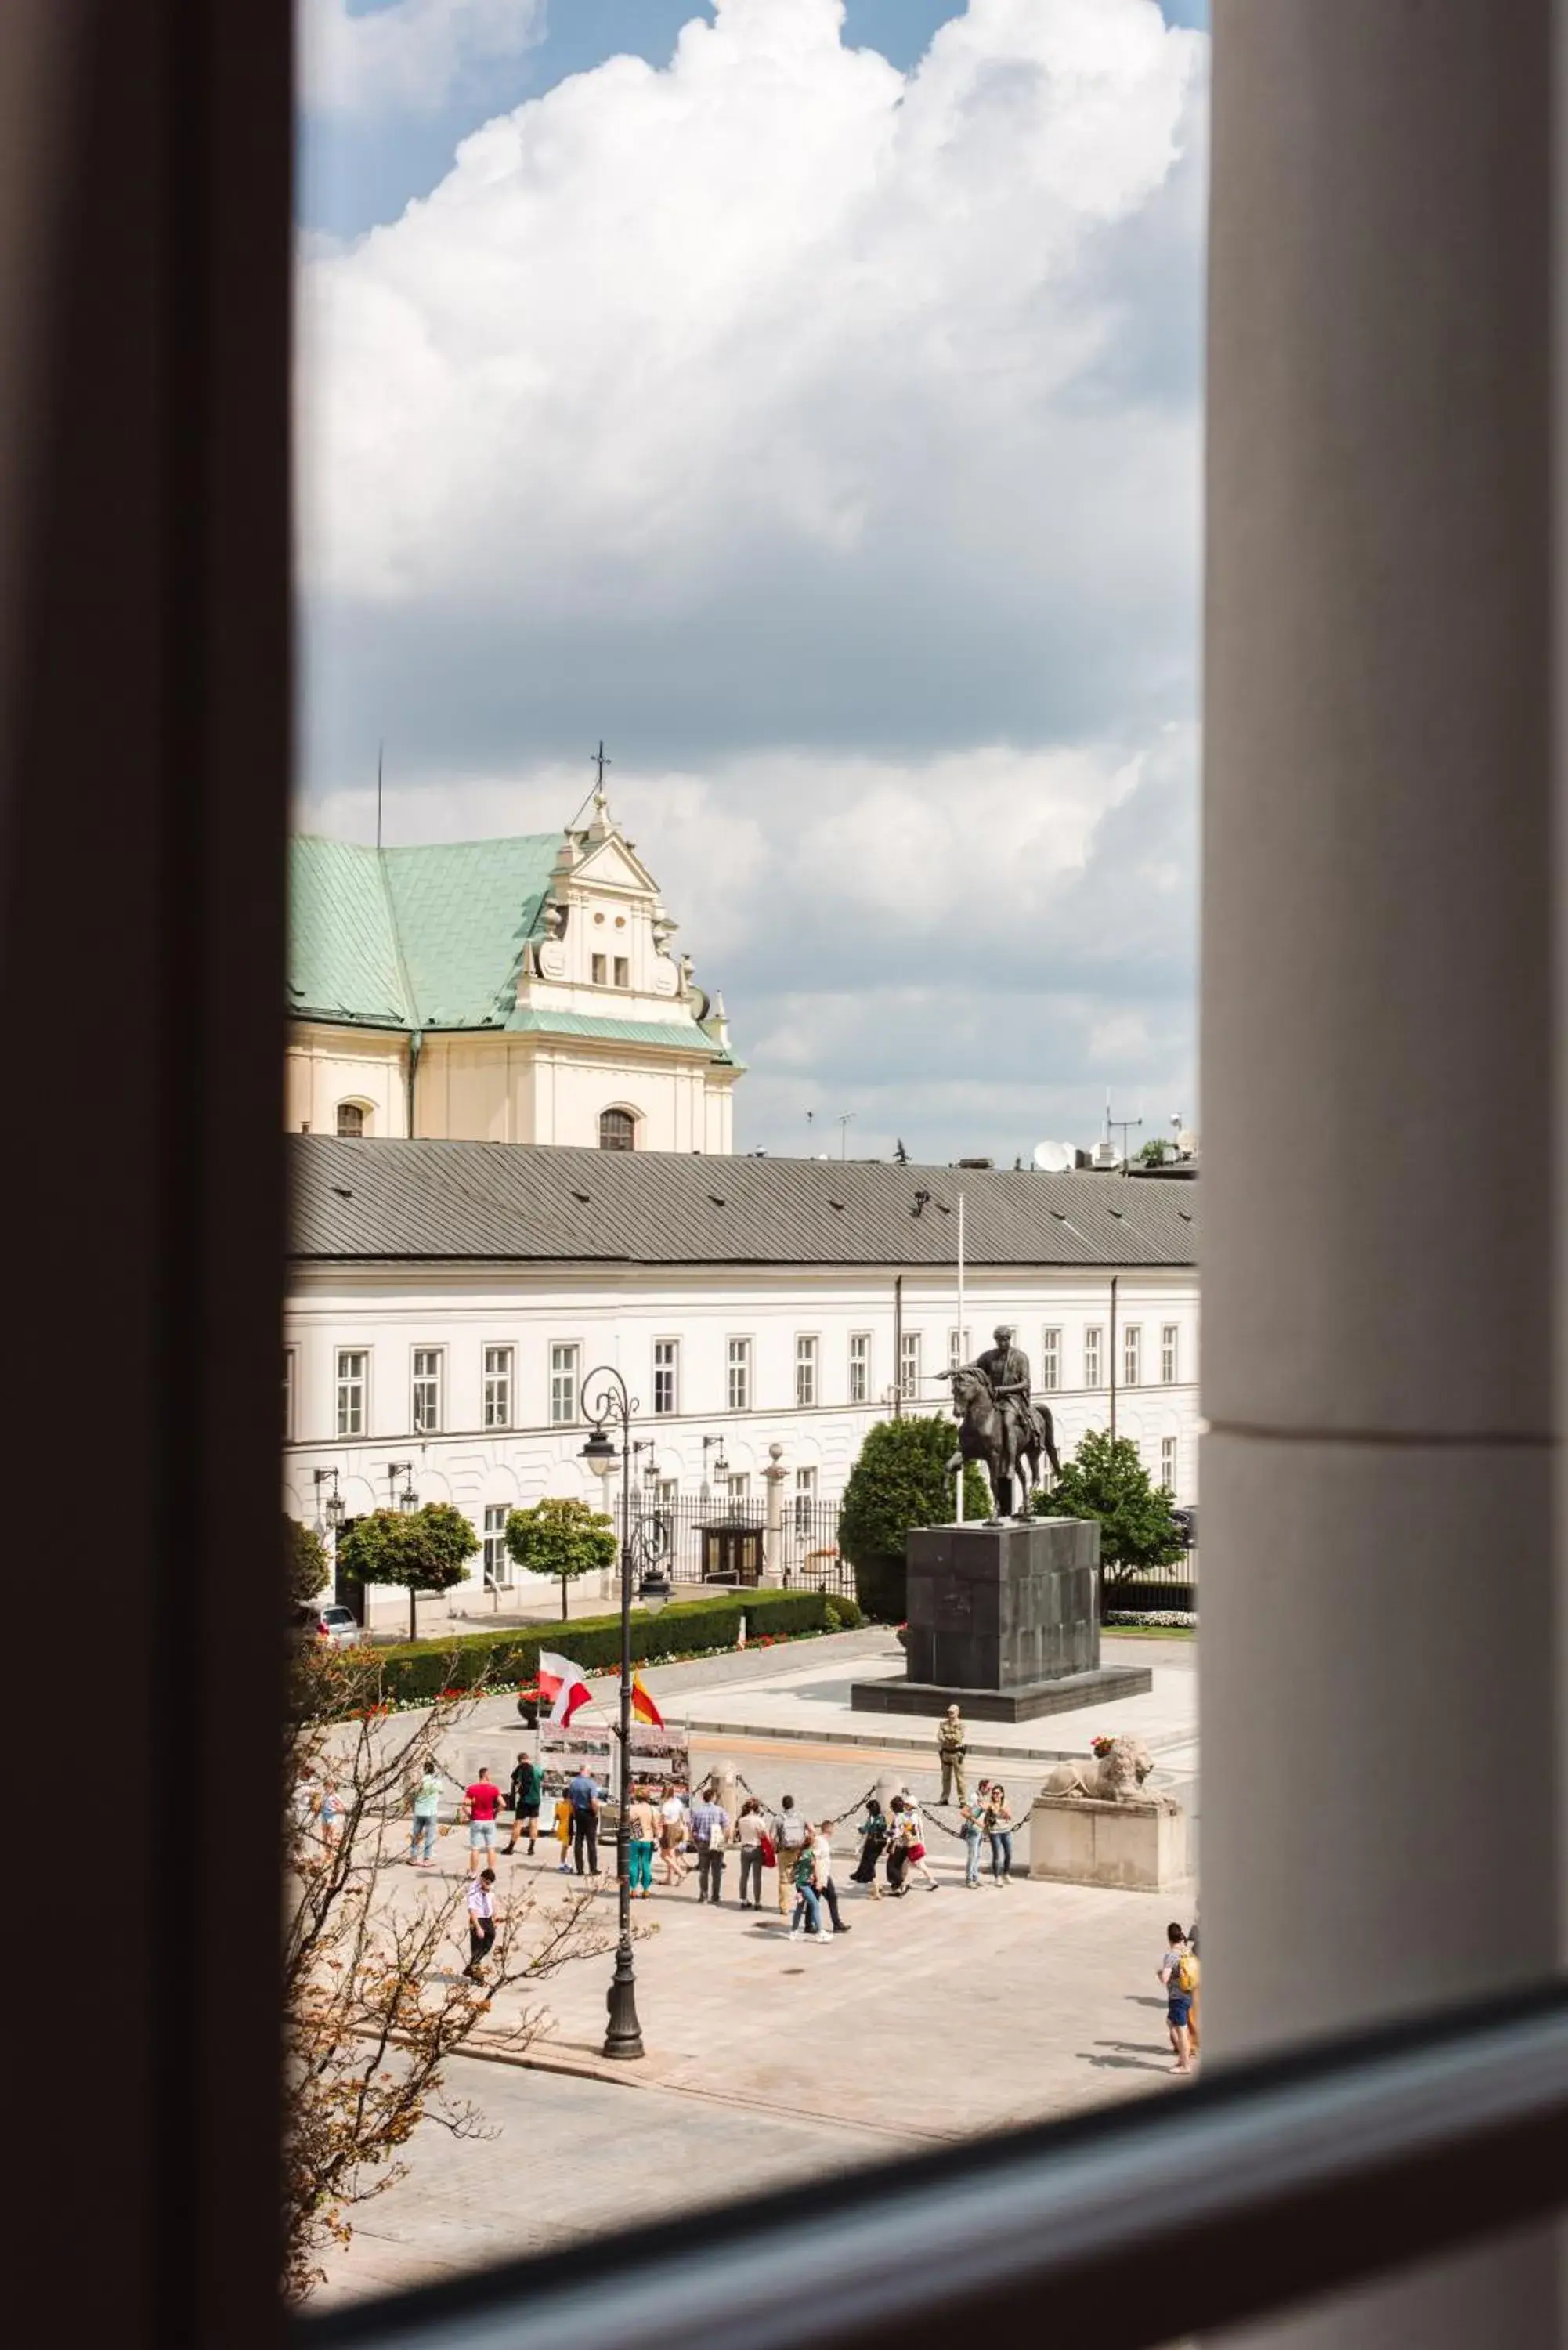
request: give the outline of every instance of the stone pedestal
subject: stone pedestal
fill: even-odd
[[[1153,1891],[1179,1885],[1190,1875],[1187,1815],[1182,1809],[1142,1801],[1114,1803],[1090,1798],[1043,1795],[1034,1799],[1030,1816],[1030,1877]]]
[[[968,1719],[1020,1721],[1145,1692],[1153,1685],[1149,1670],[1131,1668],[1103,1669],[1099,1663],[1098,1526],[1091,1522],[1049,1519],[995,1524],[952,1525],[916,1531],[908,1541],[907,1678],[852,1684],[852,1707],[866,1711],[936,1714],[956,1701]]]

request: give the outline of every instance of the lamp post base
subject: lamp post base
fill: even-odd
[[[634,1965],[629,1942],[623,1942],[618,1950],[615,1973],[606,1999],[609,2022],[602,2052],[606,2058],[627,2060],[641,2059],[645,2053],[636,2006]]]

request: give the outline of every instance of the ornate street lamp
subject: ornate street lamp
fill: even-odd
[[[337,1469],[317,1469],[313,1472],[317,1505],[314,1531],[323,1538],[330,1532],[335,1542],[348,1514],[339,1489],[339,1473]],[[331,1488],[323,1503],[322,1487],[328,1484]]]
[[[709,1499],[710,1489],[708,1456],[711,1449],[717,1456],[713,1463],[713,1475],[719,1478],[726,1478],[729,1472],[729,1465],[723,1452],[723,1440],[722,1436],[706,1436],[702,1437],[703,1461],[701,1494],[704,1503]]]
[[[632,1553],[630,1522],[632,1471],[631,1422],[638,1407],[619,1372],[603,1366],[588,1374],[582,1386],[592,1427],[581,1455],[607,1484],[618,1464],[621,1470],[621,1523],[620,1538],[621,1646],[619,1706],[620,1777],[617,1862],[618,1934],[615,1969],[607,2000],[608,2022],[602,2052],[607,2058],[639,2060],[645,2054],[636,2006],[634,1961],[630,1922],[629,1835]],[[638,1595],[652,1607],[661,1606],[669,1589],[662,1578],[644,1576]],[[618,1449],[607,1431],[607,1422],[619,1429]],[[655,1598],[649,1586],[663,1583],[662,1596]]]
[[[406,1514],[411,1513],[419,1506],[419,1496],[412,1484],[415,1463],[410,1461],[389,1462],[388,1472],[390,1493],[390,1506]],[[402,1492],[398,1492],[399,1478],[404,1480]]]

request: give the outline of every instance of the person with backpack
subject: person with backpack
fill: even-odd
[[[1192,2072],[1192,2012],[1199,1984],[1199,1962],[1180,1923],[1172,1921],[1168,1927],[1168,1947],[1156,1971],[1167,1992],[1167,2020],[1172,2051],[1176,2060],[1171,2070],[1180,2075]]]
[[[794,1857],[789,1872],[794,1893],[794,1907],[787,1939],[799,1939],[804,1929],[820,1940],[832,1938],[833,1927],[823,1925],[817,1888],[818,1862],[810,1823],[802,1821],[803,1841],[794,1850]],[[781,1851],[781,1874],[784,1856]]]
[[[568,1783],[566,1795],[571,1810],[574,1867],[576,1875],[600,1875],[597,1842],[601,1802],[596,1782],[586,1769],[580,1769]]]
[[[806,1825],[796,1811],[793,1795],[786,1793],[782,1798],[774,1840],[778,1858],[778,1909],[781,1916],[787,1915],[795,1893],[794,1872],[801,1849],[810,1840]]]
[[[705,1792],[703,1796],[691,1809],[691,1829],[698,1846],[699,1903],[720,1904],[725,1856],[731,1825],[730,1818],[713,1792]]]
[[[514,1815],[510,1842],[503,1850],[509,1855],[515,1850],[521,1835],[526,1834],[528,1856],[533,1856],[535,1849],[543,1782],[541,1771],[525,1751],[521,1751],[512,1773],[508,1794]]]

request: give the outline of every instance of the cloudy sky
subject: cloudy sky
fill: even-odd
[[[301,130],[300,556],[304,611],[303,823],[349,837],[373,837],[377,740],[386,739],[387,838],[405,841],[553,828],[576,811],[599,736],[611,751],[610,801],[658,877],[704,985],[722,987],[749,1075],[738,1096],[737,1148],[803,1151],[852,1112],[851,1152],[1012,1158],[1044,1137],[1094,1139],[1107,1094],[1149,1134],[1195,1112],[1196,734],[1201,244],[1208,47],[1197,0],[300,0],[306,104]]]

